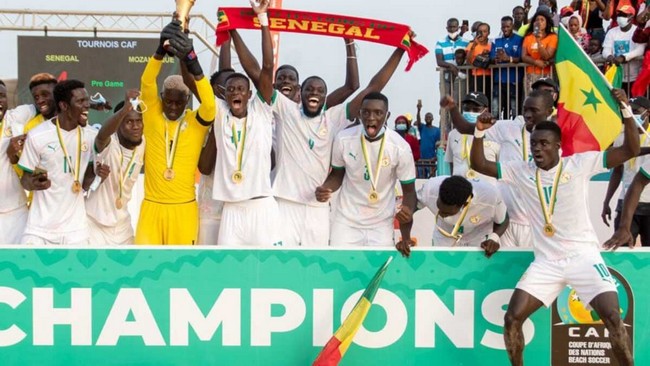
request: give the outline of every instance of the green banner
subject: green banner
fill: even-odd
[[[389,256],[394,256],[368,316],[341,365],[508,365],[503,342],[503,315],[516,282],[534,257],[530,251],[501,251],[489,259],[476,250],[435,250],[415,251],[410,259],[403,259],[397,252],[382,250],[234,250],[209,248],[167,249],[117,248],[79,249],[4,247],[0,261],[0,353],[3,365],[309,365],[355,303],[373,275]],[[569,288],[550,309],[542,308],[524,326],[526,343],[525,365],[571,364],[580,365],[599,364],[611,358],[607,334],[585,310],[563,303],[572,299]],[[650,251],[621,249],[616,253],[603,253],[606,261],[618,283],[623,317],[634,340],[636,365],[650,365],[650,352],[642,350],[650,341],[650,332],[640,331],[650,326],[650,280]]]

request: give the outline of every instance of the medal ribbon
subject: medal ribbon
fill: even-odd
[[[471,142],[467,141],[469,140],[467,135],[462,135],[462,142],[461,159],[466,159],[469,171],[470,169],[471,171],[471,164],[470,160],[471,156]]]
[[[382,166],[382,161],[385,144],[386,136],[385,132],[382,137],[379,151],[376,166],[376,170],[373,172],[371,164],[366,145],[365,138],[363,134],[360,135],[362,151],[364,158],[367,170],[370,177],[370,181],[373,192],[378,190],[376,189]]]
[[[552,216],[554,212],[556,196],[559,185],[559,180],[562,173],[563,166],[563,162],[561,159],[554,177],[553,182],[552,190],[551,192],[549,206],[546,206],[542,191],[542,187],[540,174],[540,170],[538,167],[536,170],[536,184],[538,196],[546,224],[551,224],[552,220]]]
[[[120,154],[119,177],[120,177],[119,184],[119,198],[121,199],[123,195],[123,187],[126,181],[126,179],[130,176],[131,172],[135,165],[136,150],[137,146],[133,151],[133,153],[127,165],[125,170],[122,169],[124,161],[124,156],[121,146],[119,149]]]
[[[55,120],[56,129],[59,142],[64,154],[66,160],[74,177],[74,182],[79,182],[80,165],[81,161],[81,155],[82,135],[80,126],[76,126],[77,134],[77,158],[73,169],[73,166],[71,157],[68,153],[67,148],[65,144],[63,139],[59,122],[58,117]]]
[[[173,168],[175,156],[178,144],[179,135],[181,127],[184,122],[184,119],[181,119],[178,123],[173,137],[171,141],[171,147],[169,141],[168,120],[165,124],[165,142],[166,162],[166,166],[168,170]]]
[[[527,140],[525,137],[525,126],[526,125],[522,126],[521,134],[522,140],[522,158],[524,162],[528,162],[529,160],[529,152]]]
[[[247,118],[244,118],[243,125],[240,136],[237,135],[236,124],[233,122],[231,125],[233,139],[236,149],[236,161],[237,171],[241,171],[242,167],[243,158],[245,142],[247,133]]]
[[[467,200],[465,206],[462,210],[460,215],[453,227],[451,233],[448,232],[443,229],[437,224],[439,216],[439,214],[436,214],[435,224],[438,231],[444,236],[448,238],[452,238],[456,240],[456,242],[460,240],[461,236],[457,234],[467,214],[472,200],[472,195]]]
[[[650,126],[648,126],[647,130],[646,128],[646,133],[641,136],[640,142],[640,146],[644,146],[645,143],[647,138],[647,134],[650,133]],[[633,169],[636,167],[636,161],[637,157],[635,156],[629,160],[630,167]]]

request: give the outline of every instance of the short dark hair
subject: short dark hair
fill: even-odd
[[[488,31],[489,33],[491,30],[491,28],[489,24],[484,22],[480,22],[482,23],[478,24],[477,29],[477,31],[479,27],[480,29],[480,27],[485,25],[486,27],[487,25]]]
[[[388,98],[383,94],[379,92],[370,92],[363,97],[362,102],[362,103],[367,100],[380,100],[384,102],[387,110],[389,105]]]
[[[473,189],[472,185],[468,180],[461,176],[450,176],[441,183],[439,190],[439,198],[445,205],[463,206],[467,201],[470,196],[472,196]]]
[[[69,105],[72,98],[72,94],[73,90],[81,88],[85,88],[85,84],[81,81],[73,79],[63,81],[59,82],[54,88],[53,94],[55,102],[57,106],[57,111],[61,112],[60,111],[59,103],[64,102]]]
[[[210,76],[210,81],[209,79],[210,85],[214,85],[217,81],[219,77],[223,74],[227,72],[233,72],[234,74],[235,70],[232,68],[226,68],[219,70],[214,73]]]
[[[514,22],[514,19],[510,16],[504,16],[501,18],[501,22],[507,21],[512,22]]]
[[[301,93],[303,89],[311,80],[319,80],[327,87],[325,80],[318,76],[314,76],[316,75],[308,77],[302,82],[301,87]]]
[[[454,51],[454,54],[460,54],[467,55],[467,54],[466,50],[462,48],[459,48]]]
[[[447,25],[452,22],[460,23],[459,22],[459,20],[457,18],[453,17],[451,19],[450,17],[447,21]]]
[[[525,8],[522,6],[518,5],[514,7],[513,7],[512,11],[513,13],[515,9],[522,9],[520,10],[525,11]]]
[[[291,65],[285,64],[278,67],[278,68],[275,74],[276,76],[275,76],[277,79],[277,74],[282,70],[286,70],[285,69],[295,72],[298,81],[299,79],[300,81],[298,70],[293,66]]]
[[[534,90],[529,93],[528,98],[541,98],[544,104],[545,109],[546,108],[553,108],[554,104],[553,96],[552,96],[550,92],[544,90],[536,89],[538,90]]]
[[[58,81],[57,80],[52,74],[46,73],[39,73],[32,76],[28,85],[29,90],[30,90],[37,86],[45,84],[51,84],[56,85]]]
[[[556,123],[552,121],[544,121],[539,123],[534,127],[534,131],[551,131],[560,141],[562,135],[560,126]]]
[[[245,80],[249,88],[250,88],[250,81],[248,77],[241,73],[235,72],[233,73],[227,77],[224,83],[226,83],[232,79],[240,78]]]

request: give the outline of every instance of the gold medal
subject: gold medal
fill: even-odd
[[[4,131],[6,137],[12,138],[11,137],[13,136],[12,131],[10,127],[7,127]]]
[[[565,173],[561,175],[560,179],[560,183],[565,184],[569,182],[571,178],[569,174],[567,173]]]
[[[164,179],[170,181],[175,177],[175,173],[173,169],[172,168],[168,168],[164,171],[163,175]]]
[[[480,222],[480,217],[477,215],[470,217],[470,221],[472,224],[476,224]]]
[[[123,205],[123,201],[122,198],[117,198],[115,202],[115,205],[117,209],[122,209],[124,204]]]
[[[88,146],[86,142],[83,142],[81,146],[81,151],[84,152],[88,151]]]
[[[244,178],[243,174],[239,169],[232,174],[231,179],[235,184],[241,184]]]
[[[324,137],[325,136],[327,135],[327,129],[326,127],[322,127],[319,131],[319,135]]]
[[[378,202],[379,198],[378,192],[374,190],[371,190],[368,196],[369,203],[373,204]]]
[[[82,189],[82,186],[80,182],[75,180],[72,186],[72,192],[76,194],[80,193]]]
[[[477,174],[475,170],[469,169],[466,173],[466,177],[469,179],[473,179],[477,177]]]
[[[543,226],[543,232],[545,236],[550,237],[554,236],[555,232],[555,229],[553,225],[549,223]]]
[[[388,167],[390,164],[390,160],[387,156],[382,159],[382,166],[384,167]]]

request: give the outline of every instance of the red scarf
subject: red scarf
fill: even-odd
[[[409,71],[413,64],[429,52],[426,48],[411,39],[411,31],[409,26],[400,24],[368,19],[329,14],[315,13],[281,9],[268,9],[269,22],[271,31],[276,31],[315,34],[362,40],[399,47],[405,50],[410,58],[405,71]],[[218,11],[218,24],[216,30],[217,46],[228,40],[230,36],[228,31],[232,29],[256,29],[260,27],[259,22],[253,10],[249,8],[221,7]]]

